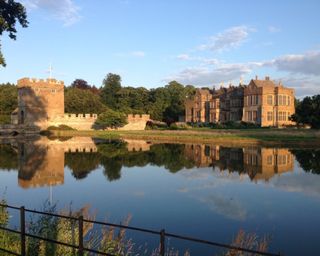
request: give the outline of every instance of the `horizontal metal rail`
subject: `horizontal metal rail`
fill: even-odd
[[[25,256],[25,237],[29,237],[56,244],[72,248],[78,250],[78,255],[83,255],[84,251],[97,254],[108,256],[115,256],[115,255],[107,253],[84,247],[83,244],[83,222],[94,224],[119,228],[147,233],[160,236],[159,255],[164,256],[165,254],[165,238],[167,237],[176,238],[181,240],[194,242],[202,244],[239,251],[255,254],[267,256],[280,256],[280,253],[274,253],[259,251],[254,250],[222,243],[214,242],[206,240],[179,235],[165,232],[165,230],[158,231],[136,227],[124,225],[105,222],[83,219],[82,215],[77,218],[76,217],[57,214],[27,209],[23,207],[17,207],[5,204],[0,203],[0,207],[12,209],[20,211],[20,219],[21,227],[20,231],[0,226],[0,229],[17,234],[21,234],[21,254],[19,254],[0,248],[0,250],[14,255]],[[25,212],[27,212],[44,215],[73,220],[78,222],[79,234],[79,244],[75,245],[47,238],[41,237],[33,234],[25,233]]]
[[[8,254],[19,256],[21,256],[21,254],[14,252],[1,248],[0,247],[0,251],[2,251]]]

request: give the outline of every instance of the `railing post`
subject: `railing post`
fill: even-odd
[[[26,254],[26,239],[25,232],[26,234],[25,225],[25,207],[23,206],[21,207],[20,208],[20,224],[21,240],[21,256],[25,256]]]
[[[79,216],[78,223],[79,224],[78,227],[79,236],[78,240],[79,238],[79,243],[78,254],[79,256],[83,256],[83,251],[84,253],[83,248],[83,216]]]
[[[165,254],[165,231],[163,228],[160,232],[160,256],[164,256]]]

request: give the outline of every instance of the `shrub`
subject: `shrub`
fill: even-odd
[[[46,129],[49,131],[59,130],[57,131],[61,130],[59,131],[64,130],[75,130],[75,129],[69,126],[65,125],[61,125],[57,126],[50,126]]]
[[[146,130],[164,130],[168,128],[168,125],[164,122],[158,121],[154,121],[155,120],[151,121],[148,121],[146,125]]]
[[[177,123],[172,123],[169,128],[171,130],[187,130],[189,127],[186,123],[182,122],[175,122]]]
[[[108,110],[100,114],[97,119],[95,123],[96,126],[103,129],[109,128],[113,128],[112,129],[121,127],[127,124],[128,123],[127,118],[127,114],[109,109]]]

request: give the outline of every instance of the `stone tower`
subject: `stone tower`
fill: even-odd
[[[17,84],[18,90],[18,123],[26,125],[33,125],[38,127],[41,129],[46,129],[49,125],[50,121],[54,120],[55,118],[64,116],[64,81],[58,81],[55,79],[36,79],[25,78],[18,80]]]

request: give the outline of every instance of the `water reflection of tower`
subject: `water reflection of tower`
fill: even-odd
[[[18,178],[19,186],[26,189],[31,188],[41,187],[48,186],[50,187],[62,184],[64,183],[64,152],[63,148],[57,147],[44,143],[44,139],[37,141],[27,141],[19,144],[19,171]],[[51,195],[53,191],[49,191],[49,195]]]
[[[64,184],[64,177],[65,155],[66,152],[80,152],[85,153],[96,152],[97,150],[95,143],[91,138],[72,138],[65,141],[55,140],[51,140],[45,137],[43,137],[36,141],[26,141],[18,143],[19,165],[19,169],[18,180],[19,186],[25,189],[41,187],[49,187],[48,195],[49,202],[53,202],[53,187]]]

